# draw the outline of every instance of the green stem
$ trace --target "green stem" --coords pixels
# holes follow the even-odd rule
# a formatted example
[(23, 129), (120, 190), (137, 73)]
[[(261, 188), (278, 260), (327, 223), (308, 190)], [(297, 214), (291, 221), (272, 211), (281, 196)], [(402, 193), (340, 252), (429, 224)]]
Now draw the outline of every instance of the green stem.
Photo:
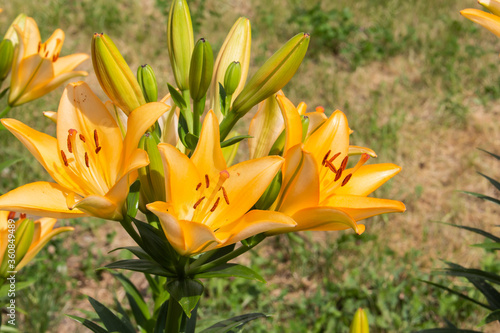
[(193, 102), (193, 122), (194, 134), (199, 137), (201, 129), (200, 122), (200, 118), (203, 113), (205, 108), (206, 96), (201, 99), (201, 100)]
[(188, 131), (193, 134), (193, 114), (191, 110), (191, 107), (190, 94), (189, 90), (182, 90), (181, 92), (186, 105), (186, 108), (184, 109), (184, 113), (183, 113), (186, 120), (186, 122), (188, 126)]
[(221, 143), (225, 139), (231, 130), (238, 121), (240, 117), (230, 110), (224, 118), (220, 125), (220, 137)]
[[(5, 109), (0, 113), (0, 119), (4, 118), (7, 114), (12, 108), (10, 105), (7, 105)], [(0, 131), (3, 130), (5, 130), (5, 127), (0, 122)]]
[(225, 114), (230, 110), (232, 98), (232, 95), (227, 95), (225, 98), (224, 107), (225, 111), (224, 109), (224, 114)]
[(171, 296), (170, 296), (169, 300), (165, 332), (172, 333), (179, 333), (182, 319), (183, 315), (183, 310), (179, 303)]

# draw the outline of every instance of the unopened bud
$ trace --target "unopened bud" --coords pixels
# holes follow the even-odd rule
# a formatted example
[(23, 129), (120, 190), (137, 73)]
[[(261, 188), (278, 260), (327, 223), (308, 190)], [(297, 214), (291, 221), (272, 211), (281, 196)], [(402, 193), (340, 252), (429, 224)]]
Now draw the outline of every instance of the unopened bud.
[(367, 316), (365, 312), (362, 308), (359, 308), (354, 315), (354, 316), (353, 320), (351, 324), (349, 333), (369, 333), (369, 328)]
[(158, 150), (157, 146), (160, 140), (156, 133), (152, 132), (147, 132), (141, 139), (139, 143), (139, 148), (144, 149), (147, 153), (150, 161), (149, 165), (138, 170), (139, 175), (139, 179), (141, 183), (139, 209), (144, 213), (148, 212), (145, 205), (157, 201), (166, 201), (164, 171), (161, 156)]
[(227, 95), (233, 95), (239, 85), (241, 78), (241, 66), (239, 62), (235, 61), (230, 64), (226, 71), (224, 78), (224, 88)]
[(16, 264), (19, 263), (28, 251), (32, 243), (34, 234), (34, 222), (30, 219), (25, 219), (18, 221), (18, 225), (17, 225), (15, 234), (16, 240), (15, 238), (16, 258)]
[(189, 75), (189, 86), (191, 98), (195, 101), (199, 101), (204, 98), (208, 89), (209, 88), (213, 73), (213, 66), (214, 62), (213, 57), (213, 52), (210, 44), (202, 37), (196, 44), (194, 48), (191, 60)]
[(4, 37), (4, 39), (9, 39), (12, 43), (14, 48), (16, 47), (19, 42), (17, 34), (14, 28), (14, 25), (16, 25), (22, 30), (24, 30), (24, 28), (27, 16), (25, 16), (27, 15), (22, 13), (17, 16), (9, 27)]
[(95, 73), (100, 84), (103, 90), (110, 99), (128, 115), (135, 109), (146, 103), (146, 101), (137, 80), (121, 54), (109, 36), (102, 33), (95, 33), (92, 42), (92, 60)]
[(156, 78), (153, 70), (150, 65), (145, 64), (138, 67), (137, 74), (137, 79), (142, 92), (147, 103), (148, 102), (156, 102), (158, 99), (158, 91)]
[(0, 42), (0, 84), (6, 78), (9, 73), (12, 66), (13, 57), (14, 53), (14, 49), (12, 41), (8, 39), (5, 39)]
[(170, 62), (172, 67), (177, 87), (181, 90), (189, 90), (189, 71), (191, 59), (191, 55), (194, 47), (194, 41), (192, 23), (189, 8), (185, 0), (173, 0), (170, 9), (167, 27), (167, 44)]

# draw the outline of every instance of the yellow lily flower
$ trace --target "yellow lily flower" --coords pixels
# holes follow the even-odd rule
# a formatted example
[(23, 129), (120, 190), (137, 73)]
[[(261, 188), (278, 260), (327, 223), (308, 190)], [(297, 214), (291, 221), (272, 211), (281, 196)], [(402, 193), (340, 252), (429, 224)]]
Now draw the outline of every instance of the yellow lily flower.
[(495, 0), (479, 0), (478, 2), (486, 8), (490, 10), (493, 13), (488, 13), (484, 11), (476, 9), (465, 9), (460, 11), (461, 15), (474, 22), (482, 26), (487, 29), (498, 37), (500, 37), (500, 17), (498, 16), (500, 13), (500, 2)]
[(221, 149), (218, 121), (213, 111), (210, 111), (205, 118), (197, 147), (190, 159), (171, 145), (161, 143), (158, 147), (162, 156), (165, 176), (166, 202), (155, 202), (147, 205), (148, 209), (158, 216), (167, 238), (174, 248), (184, 257), (232, 244), (256, 234), (279, 228), (293, 228), (295, 222), (290, 218), (278, 212), (254, 210), (248, 212), (263, 193), (281, 167), (283, 159), (277, 156), (261, 158), (240, 163), (228, 168)]
[[(375, 215), (392, 212), (401, 212), (405, 210), (404, 204), (398, 201), (367, 197), (372, 192), (400, 171), (400, 167), (389, 163), (370, 165), (363, 165), (371, 156), (376, 157), (375, 153), (368, 148), (349, 146), (349, 129), (346, 117), (341, 111), (337, 111), (302, 143), (302, 129), (299, 113), (292, 103), (284, 95), (277, 98), (283, 113), (286, 129), (285, 160), (283, 167), (283, 181), (280, 193), (272, 208), (290, 216), (298, 223), (294, 229), (283, 229), (270, 233), (307, 230), (339, 230), (352, 228), (359, 234), (364, 231), (364, 226), (356, 222)], [(359, 162), (352, 168), (347, 169), (348, 158), (355, 155), (361, 155)]]
[(19, 41), (19, 46), (14, 58), (12, 70), (9, 96), (8, 101), (9, 106), (13, 107), (36, 99), (48, 93), (56, 88), (66, 80), (78, 76), (86, 76), (88, 73), (84, 71), (71, 71), (77, 66), (88, 58), (89, 56), (83, 53), (75, 54), (63, 57), (59, 57), (65, 36), (64, 32), (58, 28), (45, 43), (41, 43), (40, 34), (36, 23), (31, 17), (27, 17), (25, 23), (24, 28), (14, 25)]
[[(7, 271), (18, 271), (31, 261), (46, 244), (55, 236), (61, 233), (74, 230), (72, 227), (62, 227), (54, 229), (54, 226), (57, 220), (52, 218), (41, 218), (41, 219), (34, 221), (34, 231), (31, 240), (28, 240), (30, 245), (26, 252), (17, 264), (15, 268), (9, 267)], [(15, 214), (12, 212), (4, 211), (0, 211), (0, 263), (9, 258), (4, 258), (7, 254), (9, 235), (9, 227), (8, 220), (13, 219)], [(25, 219), (25, 215), (21, 213), (21, 217), (15, 222), (16, 230)], [(0, 272), (0, 276), (5, 275), (5, 272)]]
[(9, 130), (25, 145), (57, 183), (38, 182), (25, 185), (11, 191), (0, 197), (0, 209), (5, 209), (58, 218), (74, 217), (90, 215), (107, 219), (118, 220), (122, 218), (122, 207), (128, 194), (129, 184), (136, 178), (128, 174), (150, 163), (145, 151), (137, 148), (141, 136), (169, 107), (165, 104), (156, 102), (146, 104), (136, 109), (129, 115), (127, 132), (124, 139), (117, 123), (107, 111), (105, 106), (84, 82), (70, 83), (66, 88), (61, 99), (57, 115), (57, 139), (37, 131), (14, 119), (3, 119), (2, 123)]

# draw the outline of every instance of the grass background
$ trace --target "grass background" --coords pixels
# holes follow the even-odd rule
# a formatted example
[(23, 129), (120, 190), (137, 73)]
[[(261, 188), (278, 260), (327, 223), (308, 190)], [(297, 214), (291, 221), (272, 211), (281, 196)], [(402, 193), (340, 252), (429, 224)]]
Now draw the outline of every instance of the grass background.
[[(268, 280), (267, 285), (238, 279), (209, 281), (199, 311), (200, 326), (205, 327), (221, 319), (244, 313), (260, 311), (273, 315), (269, 319), (256, 321), (246, 329), (251, 332), (345, 332), (357, 307), (368, 308), (372, 332), (405, 332), (441, 325), (444, 317), (464, 328), (474, 328), (484, 314), (456, 297), (438, 292), (417, 279), (426, 279), (449, 284), (449, 280), (430, 274), (432, 268), (442, 267), (441, 258), (498, 272), (498, 257), (467, 246), (479, 240), (467, 232), (433, 223), (437, 220), (479, 227), (491, 231), (499, 212), (494, 206), (463, 195), (458, 189), (493, 194), (485, 180), (474, 174), (476, 170), (498, 178), (500, 171), (495, 169), (493, 162), (476, 148), (499, 152), (500, 140), (500, 103), (499, 43), (496, 37), (459, 15), (459, 9), (478, 6), (471, 0), (423, 0), (414, 2), (393, 0), (326, 1), (231, 1), (189, 0), (196, 38), (205, 37), (217, 51), (234, 21), (241, 15), (252, 21), (252, 73), (282, 44), (299, 31), (311, 33), (311, 44), (307, 56), (295, 77), (283, 91), (296, 104), (303, 100), (312, 108), (321, 104), (329, 113), (338, 108), (346, 113), (354, 133), (351, 137), (352, 144), (370, 147), (378, 153), (377, 162), (393, 162), (404, 167), (400, 174), (374, 195), (405, 201), (407, 213), (369, 219), (366, 233), (359, 237), (350, 232), (332, 233), (306, 233), (269, 239), (254, 252), (241, 258), (242, 262), (251, 266)], [(76, 226), (76, 233), (55, 239), (19, 277), (37, 276), (37, 282), (21, 294), (19, 304), (28, 313), (22, 316), (22, 332), (85, 332), (65, 317), (64, 313), (81, 315), (78, 309), (89, 310), (85, 294), (111, 305), (113, 294), (124, 297), (109, 274), (93, 271), (117, 257), (108, 250), (132, 243), (116, 224), (88, 219), (61, 222)], [(4, 31), (18, 13), (23, 12), (36, 19), (44, 40), (59, 26), (67, 33), (62, 55), (78, 52), (90, 53), (90, 41), (94, 32), (104, 32), (111, 36), (133, 70), (146, 62), (156, 70), (160, 94), (167, 94), (166, 82), (174, 83), (166, 47), (165, 26), (170, 0), (124, 1), (85, 0), (75, 1), (52, 0), (36, 1), (12, 0), (2, 5), (0, 24)], [(1, 172), (0, 193), (34, 180), (49, 180), (48, 176), (22, 145), (8, 133), (0, 132), (1, 160), (22, 159)], [(43, 98), (12, 110), (10, 115), (41, 131), (54, 135), (56, 126), (42, 116), (42, 111), (56, 110), (62, 87)], [(106, 101), (88, 61), (79, 67), (90, 72), (85, 81)], [(494, 326), (483, 328), (492, 333), (500, 328)], [(145, 282), (134, 276), (141, 289)]]

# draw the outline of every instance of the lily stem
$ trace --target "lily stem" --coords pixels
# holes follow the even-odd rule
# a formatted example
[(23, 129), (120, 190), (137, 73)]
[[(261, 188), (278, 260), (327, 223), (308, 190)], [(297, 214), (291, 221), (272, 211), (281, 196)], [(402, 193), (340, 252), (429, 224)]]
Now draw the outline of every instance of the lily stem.
[(171, 296), (170, 296), (168, 305), (168, 309), (166, 323), (165, 332), (174, 333), (179, 333), (181, 328), (181, 324), (183, 316), (183, 310), (179, 303)]
[(186, 105), (186, 107), (184, 110), (184, 116), (188, 127), (188, 131), (193, 134), (193, 114), (191, 108), (191, 103), (190, 94), (189, 90), (182, 90), (181, 93)]
[(224, 141), (224, 140), (241, 117), (236, 114), (230, 109), (220, 124), (220, 138), (221, 142)]
[(200, 118), (204, 111), (205, 107), (206, 96), (201, 99), (201, 100), (193, 102), (193, 121), (194, 135), (199, 136), (201, 128), (200, 127)]

